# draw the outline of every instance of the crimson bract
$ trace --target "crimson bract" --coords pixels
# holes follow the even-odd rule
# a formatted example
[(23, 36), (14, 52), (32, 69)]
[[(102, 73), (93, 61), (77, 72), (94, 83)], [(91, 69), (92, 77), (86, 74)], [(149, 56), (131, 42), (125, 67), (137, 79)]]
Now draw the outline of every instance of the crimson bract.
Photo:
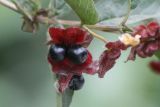
[(155, 53), (156, 52), (160, 50), (160, 27), (158, 23), (156, 22), (153, 22), (149, 23), (146, 27), (145, 25), (141, 25), (137, 27), (134, 28), (134, 31), (132, 35), (134, 36), (138, 34), (139, 35), (141, 35), (141, 39), (140, 37), (141, 43), (135, 47), (134, 46), (131, 50), (130, 56), (129, 54), (128, 60), (135, 60), (136, 56), (137, 55), (142, 58), (150, 57), (154, 55)]

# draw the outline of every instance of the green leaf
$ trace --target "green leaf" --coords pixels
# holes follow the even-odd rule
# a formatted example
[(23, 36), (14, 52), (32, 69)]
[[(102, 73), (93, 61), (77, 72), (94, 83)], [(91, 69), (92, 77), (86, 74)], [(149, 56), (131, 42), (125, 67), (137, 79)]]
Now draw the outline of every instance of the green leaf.
[[(100, 0), (96, 2), (96, 4), (97, 10), (100, 16), (101, 20), (103, 20), (102, 24), (111, 24), (116, 25), (120, 23), (125, 14), (126, 14), (128, 5), (127, 4), (128, 0)], [(150, 19), (159, 19), (160, 17), (160, 12), (159, 14), (160, 8), (160, 0), (132, 0), (132, 4), (131, 13), (129, 19), (128, 18), (127, 24), (132, 24), (143, 21)]]
[(81, 20), (83, 24), (95, 24), (99, 21), (99, 17), (95, 7), (94, 2), (93, 0), (65, 0), (77, 14)]
[(125, 14), (127, 11), (127, 7), (128, 1), (126, 0), (100, 0), (96, 2), (96, 7), (99, 14), (101, 20), (105, 20), (121, 16), (125, 15)]
[(160, 59), (160, 51), (156, 52), (155, 56), (159, 59)]
[[(123, 18), (126, 14), (128, 10), (128, 0), (94, 0), (95, 5), (94, 9), (95, 7), (98, 13), (99, 19), (100, 20), (101, 20), (104, 25), (115, 25), (120, 24), (123, 19)], [(144, 22), (150, 20), (156, 19), (160, 19), (160, 0), (130, 0), (132, 1), (131, 10), (130, 16), (127, 22), (127, 24), (134, 24), (140, 22)], [(90, 17), (89, 14), (85, 15), (84, 16), (84, 12), (86, 12), (85, 8), (83, 9), (78, 8), (78, 6), (74, 6), (74, 8), (73, 10), (66, 5), (60, 8), (62, 9), (58, 9), (58, 12), (61, 13), (58, 17), (65, 19), (72, 20), (78, 20), (78, 19), (73, 11), (74, 10), (78, 11), (82, 11), (82, 16), (86, 17)], [(79, 1), (84, 1), (82, 0), (67, 0), (65, 1), (70, 1), (72, 5), (75, 4), (77, 5)], [(65, 0), (56, 0), (58, 5), (59, 4), (60, 7), (64, 1)], [(87, 4), (86, 0), (85, 1), (85, 5)], [(76, 3), (73, 2), (76, 1)], [(72, 7), (71, 4), (70, 6)], [(68, 15), (69, 14), (71, 15)]]

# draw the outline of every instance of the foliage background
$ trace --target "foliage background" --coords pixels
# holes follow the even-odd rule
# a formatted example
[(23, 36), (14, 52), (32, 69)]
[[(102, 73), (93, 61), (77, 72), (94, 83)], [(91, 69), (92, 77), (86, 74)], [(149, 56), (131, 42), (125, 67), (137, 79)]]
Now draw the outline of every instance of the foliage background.
[[(22, 20), (20, 15), (4, 7), (0, 6), (0, 107), (55, 107), (56, 103), (55, 98), (55, 90), (53, 86), (53, 81), (52, 74), (50, 70), (46, 59), (47, 55), (46, 36), (46, 27), (43, 26), (39, 32), (35, 34), (25, 33), (20, 30)], [(71, 107), (108, 107), (159, 107), (160, 103), (160, 75), (154, 74), (147, 66), (149, 61), (157, 58), (154, 57), (145, 59), (141, 59), (137, 58), (135, 62), (124, 63), (129, 52), (124, 52), (122, 56), (114, 68), (108, 72), (104, 79), (100, 79), (96, 76), (98, 75), (92, 76), (85, 75), (86, 81), (85, 85), (83, 89), (75, 93)], [(92, 51), (94, 58), (98, 58), (100, 52), (104, 49), (103, 44), (96, 40), (95, 40), (90, 47), (91, 52)], [(110, 40), (115, 40), (117, 36), (109, 33), (97, 32)], [(44, 7), (48, 2), (48, 0), (44, 1)], [(76, 16), (72, 16), (71, 18)]]

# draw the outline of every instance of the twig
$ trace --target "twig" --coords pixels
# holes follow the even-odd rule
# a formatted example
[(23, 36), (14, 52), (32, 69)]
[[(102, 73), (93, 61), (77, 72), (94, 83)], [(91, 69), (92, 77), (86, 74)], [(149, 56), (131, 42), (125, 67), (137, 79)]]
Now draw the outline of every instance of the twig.
[(39, 23), (46, 24), (54, 24), (58, 23), (63, 25), (76, 26), (80, 26), (80, 22), (78, 21), (64, 20), (56, 20), (55, 18), (51, 18), (45, 17), (41, 15), (39, 16), (37, 16), (36, 19)]
[[(54, 24), (59, 23), (63, 25), (76, 26), (81, 26), (81, 22), (80, 21), (66, 20), (62, 20), (58, 19), (60, 20), (56, 20), (53, 18), (51, 19), (47, 17), (42, 16), (38, 16), (37, 19), (38, 22), (45, 24)], [(109, 32), (120, 32), (120, 28), (116, 26), (105, 26), (98, 24), (94, 25), (84, 25), (87, 27), (91, 29), (94, 29)]]
[(17, 8), (14, 3), (11, 2), (7, 0), (0, 0), (0, 4), (6, 7), (11, 9), (12, 10), (16, 12), (19, 12)]
[(79, 21), (75, 21), (63, 20), (58, 20), (58, 22), (64, 25), (79, 26), (81, 25), (81, 22)]
[(94, 29), (108, 32), (119, 32), (120, 30), (120, 28), (116, 26), (105, 26), (98, 24), (94, 25), (84, 25), (91, 29)]
[(93, 36), (98, 39), (104, 42), (105, 43), (109, 42), (103, 37), (94, 32), (87, 27), (88, 26), (83, 25), (83, 28), (87, 30), (88, 32), (92, 34), (92, 36)]

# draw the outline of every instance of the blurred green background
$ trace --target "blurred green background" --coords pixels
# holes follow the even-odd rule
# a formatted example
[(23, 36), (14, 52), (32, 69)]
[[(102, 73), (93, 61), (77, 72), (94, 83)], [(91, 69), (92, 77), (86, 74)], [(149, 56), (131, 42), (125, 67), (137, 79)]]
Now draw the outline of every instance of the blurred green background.
[[(41, 30), (35, 34), (26, 33), (21, 31), (21, 27), (22, 21), (21, 16), (14, 12), (4, 7), (0, 6), (0, 107), (56, 107), (55, 96), (54, 82), (53, 81), (52, 74), (49, 68), (46, 57), (47, 57), (46, 34), (46, 30), (47, 30), (45, 26), (41, 27)], [(71, 107), (160, 107), (160, 76), (152, 72), (147, 66), (149, 61), (156, 59), (155, 57), (150, 58), (146, 59), (138, 59), (134, 62), (123, 63), (127, 59), (128, 52), (123, 52), (122, 56), (117, 62), (116, 66), (106, 74), (105, 78), (101, 79), (98, 78), (97, 75), (93, 76), (85, 75), (86, 82), (83, 89), (75, 93)], [(90, 47), (90, 50), (93, 54), (94, 58), (98, 58), (98, 57), (103, 50), (103, 44), (97, 40), (95, 40)], [(108, 39), (113, 40), (117, 37), (107, 33), (97, 32), (103, 35)], [(48, 1), (46, 0), (46, 5)]]

